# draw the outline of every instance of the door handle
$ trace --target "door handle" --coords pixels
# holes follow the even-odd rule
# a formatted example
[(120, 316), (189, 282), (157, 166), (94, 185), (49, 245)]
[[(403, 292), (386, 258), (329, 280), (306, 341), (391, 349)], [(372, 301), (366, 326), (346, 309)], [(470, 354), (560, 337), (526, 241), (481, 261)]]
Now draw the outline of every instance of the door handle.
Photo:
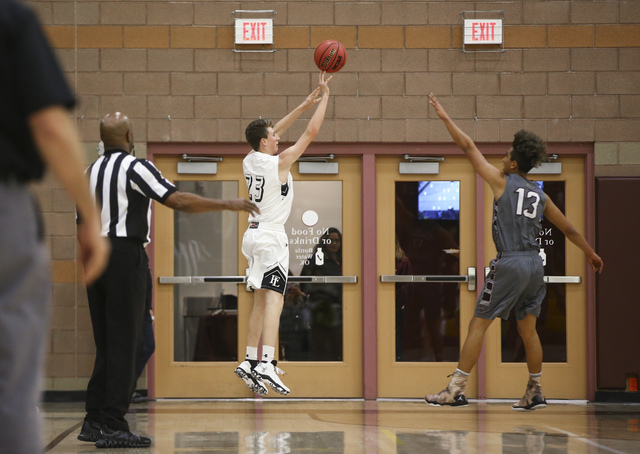
[(461, 283), (466, 282), (468, 291), (476, 291), (476, 267), (467, 267), (467, 275), (388, 275), (380, 275), (380, 282), (385, 282), (405, 283), (409, 282), (416, 283)]
[(191, 284), (215, 282), (226, 283), (246, 283), (246, 277), (242, 276), (162, 276), (157, 279), (160, 284)]
[(192, 280), (191, 276), (162, 276), (158, 278), (158, 282), (161, 284), (191, 284)]
[(573, 284), (577, 284), (581, 283), (581, 276), (544, 276), (544, 282), (553, 284), (554, 283)]
[[(581, 276), (576, 276), (571, 275), (567, 276), (544, 276), (544, 282), (551, 284), (579, 284), (582, 280)], [(485, 267), (485, 278), (489, 275), (490, 269), (489, 267)]]
[[(160, 284), (188, 284), (211, 283), (235, 283), (244, 284), (247, 280), (247, 276), (162, 276), (157, 279)], [(326, 284), (339, 283), (358, 283), (358, 276), (288, 276), (288, 282), (295, 283), (322, 283)]]
[(334, 283), (357, 283), (358, 280), (357, 276), (288, 276), (288, 282), (299, 283), (327, 283), (325, 284)]

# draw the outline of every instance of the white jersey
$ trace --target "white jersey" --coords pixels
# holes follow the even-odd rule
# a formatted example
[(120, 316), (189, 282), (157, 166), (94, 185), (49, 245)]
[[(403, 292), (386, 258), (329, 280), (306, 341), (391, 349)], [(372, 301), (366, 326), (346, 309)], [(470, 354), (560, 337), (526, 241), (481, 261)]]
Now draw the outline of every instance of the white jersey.
[(261, 222), (284, 225), (290, 215), (293, 198), (293, 192), (292, 175), (288, 174), (286, 183), (280, 183), (278, 168), (279, 157), (260, 152), (252, 151), (243, 159), (243, 170), (248, 188), (249, 198), (260, 208), (260, 215), (249, 215), (249, 222)]

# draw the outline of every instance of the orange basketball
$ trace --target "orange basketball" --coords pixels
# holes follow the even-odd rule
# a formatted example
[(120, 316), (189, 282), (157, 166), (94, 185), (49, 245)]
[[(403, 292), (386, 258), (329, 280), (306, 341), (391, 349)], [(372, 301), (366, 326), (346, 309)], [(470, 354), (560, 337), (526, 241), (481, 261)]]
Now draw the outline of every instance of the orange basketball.
[(329, 73), (337, 72), (345, 65), (347, 58), (345, 47), (337, 41), (333, 40), (326, 40), (318, 45), (314, 54), (314, 59), (318, 68)]

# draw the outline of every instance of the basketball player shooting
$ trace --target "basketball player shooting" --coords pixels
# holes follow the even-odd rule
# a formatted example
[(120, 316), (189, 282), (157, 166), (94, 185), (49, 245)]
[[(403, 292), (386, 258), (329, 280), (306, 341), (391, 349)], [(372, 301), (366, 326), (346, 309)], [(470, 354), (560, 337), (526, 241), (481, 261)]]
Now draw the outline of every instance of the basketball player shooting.
[(517, 411), (529, 411), (546, 407), (547, 403), (541, 387), (542, 359), (542, 346), (536, 330), (536, 323), (546, 291), (543, 265), (536, 238), (541, 226), (541, 219), (543, 215), (550, 221), (573, 243), (583, 251), (592, 269), (597, 272), (602, 272), (603, 262), (584, 238), (536, 183), (527, 179), (527, 173), (546, 159), (546, 146), (538, 136), (525, 130), (516, 132), (512, 146), (506, 153), (502, 161), (502, 170), (495, 167), (488, 162), (467, 134), (461, 131), (449, 117), (434, 95), (430, 93), (430, 103), (443, 121), (455, 143), (463, 150), (477, 173), (488, 183), (494, 195), (493, 237), (498, 256), (490, 262), (490, 271), (478, 300), (460, 356), (458, 366), (447, 388), (436, 394), (427, 395), (424, 400), (431, 405), (467, 406), (465, 387), (470, 373), (478, 360), (485, 332), (496, 317), (508, 318), (511, 309), (515, 307), (518, 331), (524, 342), (529, 378), (524, 397), (511, 408)]
[[(287, 279), (289, 260), (288, 238), (283, 227), (290, 214), (293, 197), (293, 188), (290, 168), (303, 153), (318, 134), (325, 115), (330, 92), (328, 84), (332, 77), (325, 78), (326, 72), (320, 72), (318, 87), (296, 108), (274, 126), (269, 120), (259, 119), (249, 124), (245, 132), (246, 138), (253, 150), (243, 159), (243, 169), (249, 193), (249, 198), (260, 208), (260, 214), (249, 216), (249, 227), (243, 236), (242, 251), (248, 260), (249, 268), (247, 288), (254, 291), (254, 304), (249, 321), (245, 360), (235, 369), (235, 373), (255, 393), (266, 395), (268, 391), (264, 382), (279, 394), (286, 395), (290, 392), (277, 375), (285, 373), (277, 367), (275, 348)], [(314, 105), (318, 105), (304, 132), (294, 145), (278, 154), (280, 137), (302, 113)], [(257, 356), (259, 342), (262, 335), (262, 354), (260, 363)]]

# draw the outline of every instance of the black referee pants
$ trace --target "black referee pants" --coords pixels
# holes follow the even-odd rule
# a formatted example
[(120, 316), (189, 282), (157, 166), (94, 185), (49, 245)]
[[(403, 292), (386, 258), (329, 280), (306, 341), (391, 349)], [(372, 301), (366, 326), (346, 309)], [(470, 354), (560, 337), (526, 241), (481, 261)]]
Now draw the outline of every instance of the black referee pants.
[(96, 350), (96, 356), (93, 373), (88, 385), (85, 408), (88, 418), (117, 430), (130, 430), (125, 418), (136, 383), (136, 363), (141, 353), (142, 345), (142, 333), (148, 270), (148, 258), (141, 242), (122, 238), (110, 238), (112, 249), (107, 270), (92, 286), (88, 287), (88, 297)]

